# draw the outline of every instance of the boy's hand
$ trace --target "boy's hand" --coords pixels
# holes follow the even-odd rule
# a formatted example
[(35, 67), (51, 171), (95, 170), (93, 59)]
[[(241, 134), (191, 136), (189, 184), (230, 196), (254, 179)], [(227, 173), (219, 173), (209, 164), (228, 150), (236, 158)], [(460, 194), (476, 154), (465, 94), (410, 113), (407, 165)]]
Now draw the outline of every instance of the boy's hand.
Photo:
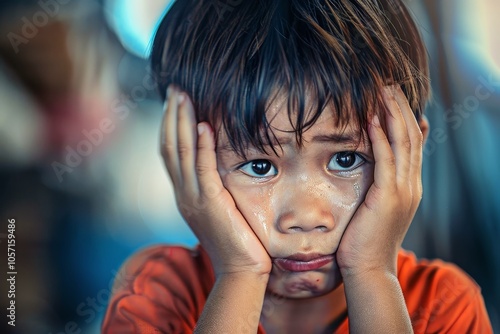
[(357, 210), (346, 229), (340, 243), (337, 253), (337, 260), (344, 280), (351, 275), (367, 273), (374, 271), (382, 271), (396, 274), (397, 255), (402, 242), (420, 202), (422, 194), (421, 175), (423, 138), (422, 133), (404, 94), (399, 86), (384, 87), (384, 97), (388, 112), (385, 118), (387, 136), (381, 126), (379, 119), (375, 116), (368, 128), (368, 132), (372, 147), (375, 161), (374, 176), (374, 181), (367, 193), (364, 201)]
[(237, 208), (231, 195), (224, 187), (217, 171), (214, 136), (213, 131), (208, 123), (198, 123), (198, 132), (193, 106), (188, 95), (171, 86), (169, 90), (169, 95), (162, 127), (161, 152), (169, 174), (173, 183), (177, 205), (182, 215), (199, 240), (204, 249), (208, 252), (217, 276), (227, 274), (251, 273), (259, 275), (266, 275), (270, 273), (272, 267), (270, 258), (262, 244)]

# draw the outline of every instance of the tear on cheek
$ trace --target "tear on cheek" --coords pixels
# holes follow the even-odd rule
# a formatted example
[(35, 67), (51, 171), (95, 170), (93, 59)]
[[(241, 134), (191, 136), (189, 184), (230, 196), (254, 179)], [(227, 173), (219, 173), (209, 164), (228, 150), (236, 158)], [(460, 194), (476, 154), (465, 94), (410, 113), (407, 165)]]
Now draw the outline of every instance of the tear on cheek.
[(359, 183), (356, 182), (353, 186), (353, 188), (356, 198), (356, 200), (359, 200), (360, 196), (361, 188), (359, 184)]
[(253, 212), (254, 217), (255, 217), (257, 224), (256, 226), (259, 226), (262, 230), (263, 231), (264, 235), (269, 237), (270, 232), (270, 228), (268, 224), (268, 220), (269, 214), (266, 210), (262, 209)]
[(361, 186), (357, 181), (353, 185), (341, 192), (342, 195), (333, 199), (333, 204), (339, 208), (349, 211), (356, 209), (360, 202), (361, 194)]

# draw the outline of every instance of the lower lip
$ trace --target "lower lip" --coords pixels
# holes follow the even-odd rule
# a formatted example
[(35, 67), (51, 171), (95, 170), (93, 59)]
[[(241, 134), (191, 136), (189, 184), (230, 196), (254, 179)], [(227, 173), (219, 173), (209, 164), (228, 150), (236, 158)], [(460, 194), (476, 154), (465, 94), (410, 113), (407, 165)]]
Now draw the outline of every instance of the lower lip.
[(328, 255), (313, 260), (307, 261), (300, 261), (288, 259), (278, 258), (279, 259), (274, 259), (274, 263), (280, 268), (286, 271), (297, 272), (301, 272), (315, 270), (320, 268), (324, 266), (333, 261), (333, 255)]

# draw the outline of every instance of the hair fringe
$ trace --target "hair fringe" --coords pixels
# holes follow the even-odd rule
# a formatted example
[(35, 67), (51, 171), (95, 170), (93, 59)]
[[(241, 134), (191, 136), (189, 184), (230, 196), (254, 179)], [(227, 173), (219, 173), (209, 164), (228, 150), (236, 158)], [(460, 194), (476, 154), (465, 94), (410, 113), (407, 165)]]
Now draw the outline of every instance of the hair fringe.
[[(252, 146), (266, 153), (265, 147), (276, 139), (267, 111), (278, 98), (285, 96), (288, 116), (298, 144), (302, 145), (302, 134), (315, 123), (327, 105), (331, 105), (335, 113), (337, 126), (345, 127), (354, 121), (364, 133), (369, 118), (385, 109), (380, 90), (385, 85), (400, 84), (417, 119), (422, 113), (430, 94), (426, 51), (415, 24), (401, 0), (312, 0), (240, 1), (236, 6), (219, 8), (221, 2), (213, 0), (177, 0), (161, 22), (154, 39), (151, 61), (163, 100), (168, 85), (174, 84), (191, 96), (199, 121), (207, 121), (225, 131), (232, 147), (243, 157), (247, 147)], [(307, 106), (305, 96), (313, 96), (313, 103)]]

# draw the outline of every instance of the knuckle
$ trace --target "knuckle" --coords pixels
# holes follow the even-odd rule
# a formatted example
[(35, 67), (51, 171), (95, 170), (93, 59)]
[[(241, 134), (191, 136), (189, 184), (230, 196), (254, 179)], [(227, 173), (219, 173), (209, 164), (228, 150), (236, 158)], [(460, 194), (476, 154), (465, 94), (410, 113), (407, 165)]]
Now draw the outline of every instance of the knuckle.
[(387, 140), (387, 136), (386, 135), (382, 129), (383, 128), (377, 128), (373, 135), (374, 137), (372, 141), (376, 142), (375, 143), (375, 144), (379, 144), (384, 142)]
[(193, 152), (193, 149), (190, 147), (186, 145), (179, 145), (177, 152), (179, 156), (179, 159), (184, 160), (191, 156)]
[(409, 137), (407, 137), (403, 140), (402, 145), (407, 152), (411, 151), (412, 145), (412, 144)]
[(391, 156), (384, 159), (384, 164), (385, 164), (390, 167), (395, 167), (396, 165), (396, 160), (394, 156), (392, 154)]
[(198, 140), (197, 145), (198, 150), (205, 150), (209, 149), (208, 145), (202, 140)]
[(175, 151), (175, 146), (172, 144), (167, 143), (167, 144), (162, 145), (161, 153), (164, 158), (168, 158), (172, 156), (172, 155)]
[(199, 163), (195, 165), (195, 170), (198, 175), (203, 175), (208, 173), (211, 169), (208, 165), (200, 163)]
[(221, 192), (222, 190), (220, 186), (214, 182), (209, 182), (203, 186), (202, 193), (203, 196), (208, 199), (212, 199), (217, 197)]
[(200, 211), (204, 209), (207, 203), (200, 198), (200, 197), (192, 195), (194, 196), (186, 196), (181, 199), (177, 199), (177, 206), (182, 216), (187, 220), (193, 216), (199, 215)]
[(177, 204), (180, 214), (181, 212), (182, 217), (183, 217), (186, 219), (190, 217), (194, 214), (194, 209), (192, 206), (185, 204), (187, 203), (179, 202), (179, 200)]

